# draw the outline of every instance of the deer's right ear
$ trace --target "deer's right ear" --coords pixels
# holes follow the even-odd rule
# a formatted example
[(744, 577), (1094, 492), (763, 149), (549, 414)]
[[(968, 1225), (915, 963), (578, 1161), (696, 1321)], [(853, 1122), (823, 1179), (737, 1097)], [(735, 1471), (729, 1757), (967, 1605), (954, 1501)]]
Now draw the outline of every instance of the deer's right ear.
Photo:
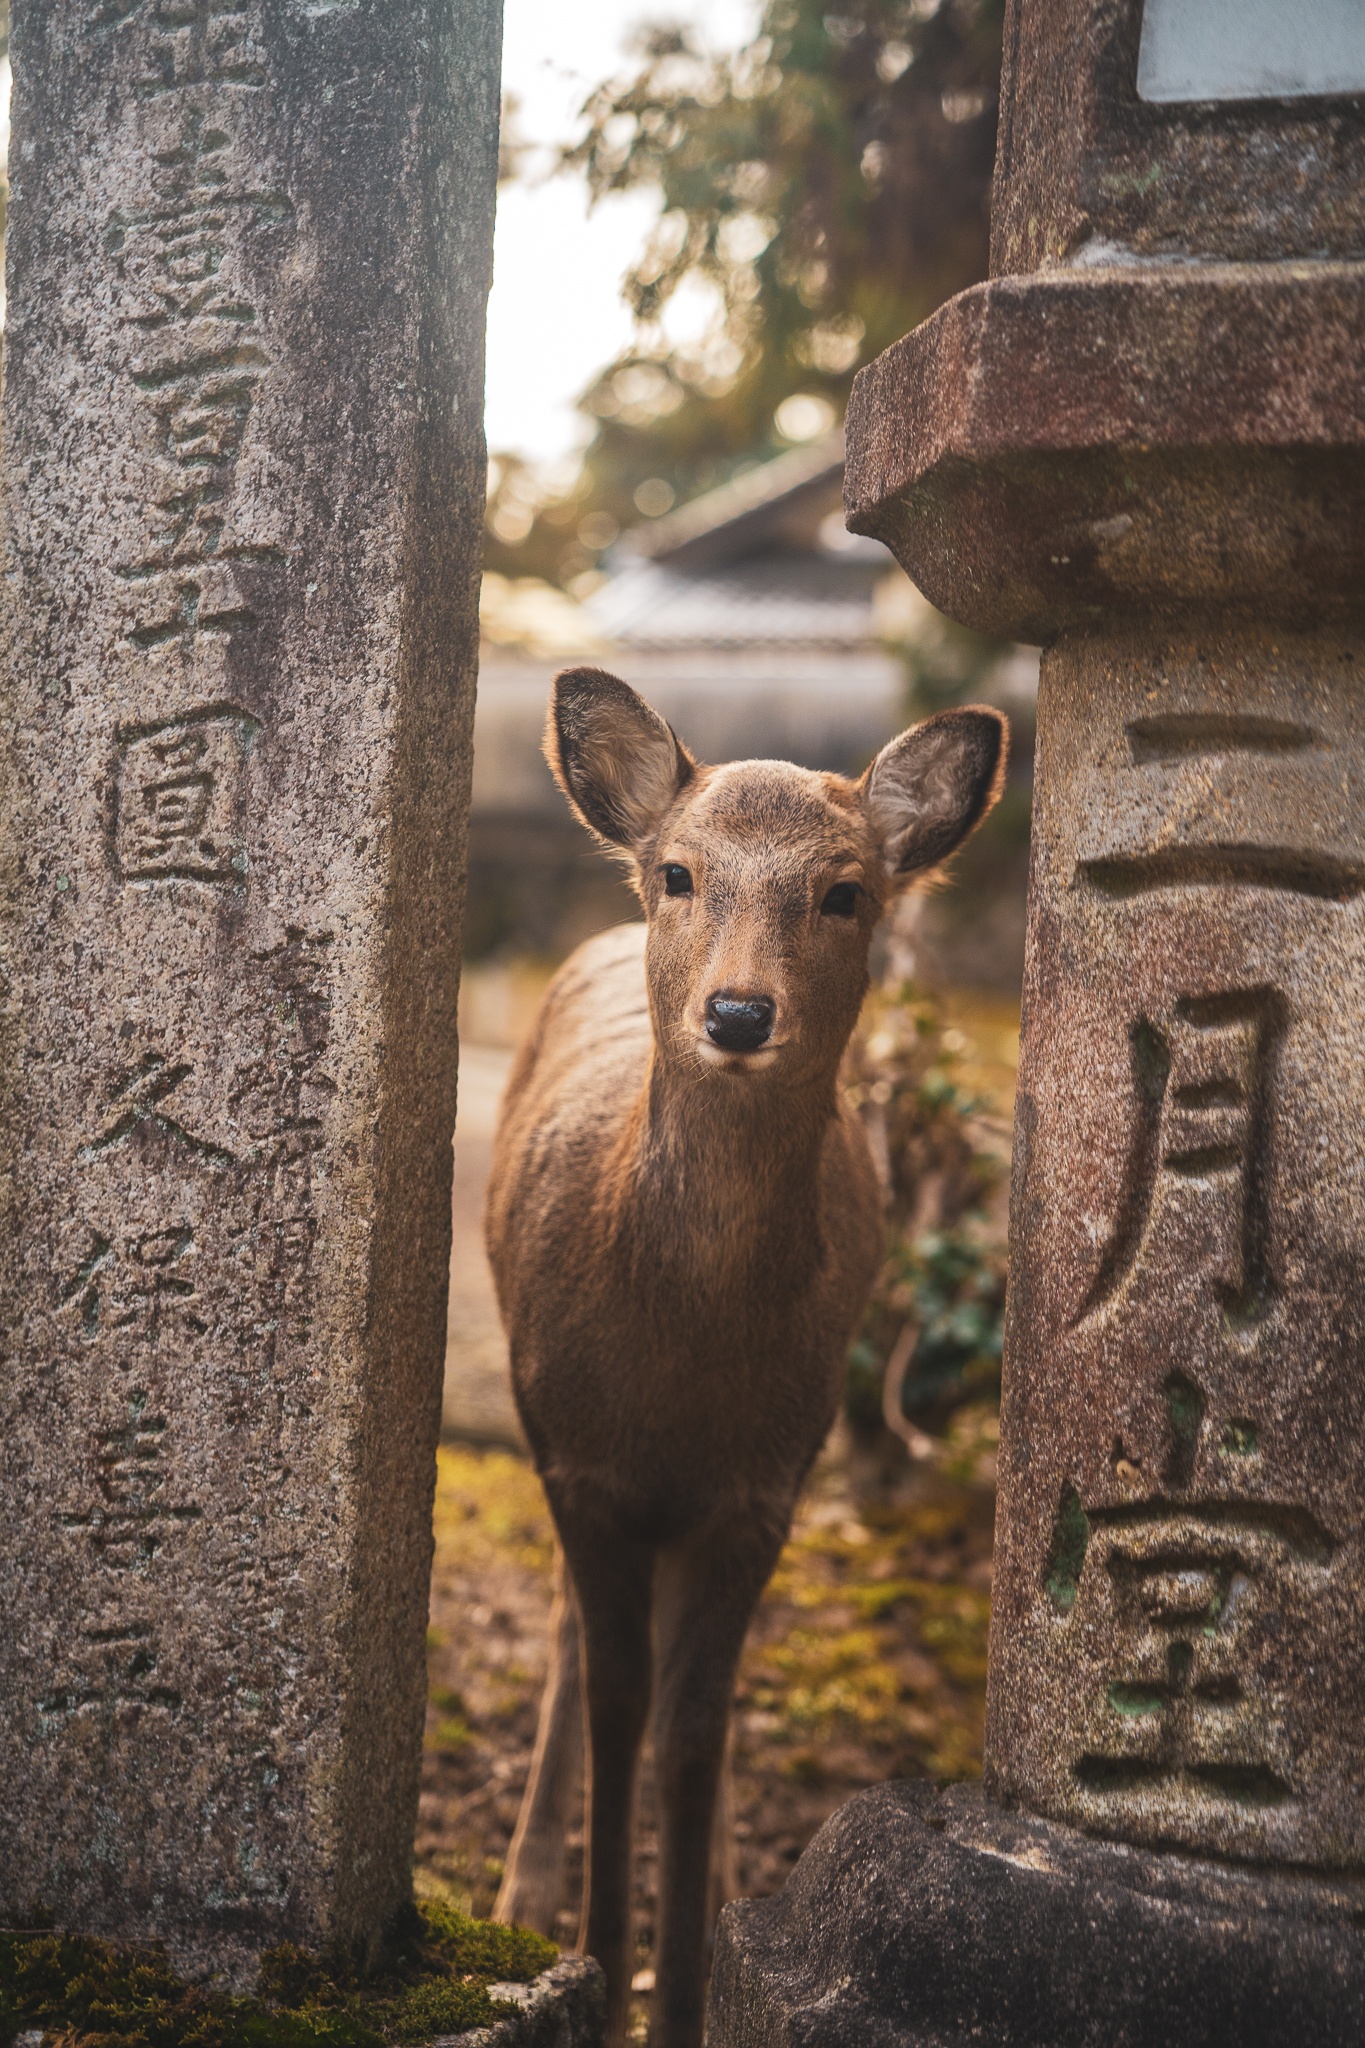
[(633, 850), (651, 837), (694, 771), (694, 762), (665, 720), (621, 680), (599, 669), (580, 668), (563, 671), (554, 679), (544, 744), (546, 758), (557, 781), (585, 825), (617, 847)]

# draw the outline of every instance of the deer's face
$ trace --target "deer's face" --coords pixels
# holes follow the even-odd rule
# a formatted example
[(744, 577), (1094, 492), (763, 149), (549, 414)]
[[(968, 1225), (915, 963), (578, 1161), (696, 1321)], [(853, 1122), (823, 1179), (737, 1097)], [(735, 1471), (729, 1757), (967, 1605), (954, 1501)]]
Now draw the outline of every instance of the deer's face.
[(664, 1057), (703, 1064), (733, 1076), (782, 1069), (794, 1077), (836, 1065), (855, 1022), (866, 985), (869, 941), (888, 892), (878, 845), (851, 785), (781, 763), (747, 762), (693, 775), (664, 821), (639, 880), (649, 925), (647, 968), (656, 1039)]
[(718, 1084), (809, 1080), (835, 1071), (866, 991), (869, 940), (891, 894), (950, 853), (994, 803), (1003, 773), (1007, 730), (998, 713), (977, 708), (941, 714), (893, 740), (859, 782), (778, 762), (747, 761), (716, 769), (698, 767), (663, 720), (623, 683), (597, 670), (574, 670), (557, 677), (545, 746), (552, 767), (583, 822), (630, 859), (649, 925), (646, 962), (656, 1046), (664, 1061), (714, 1075)]

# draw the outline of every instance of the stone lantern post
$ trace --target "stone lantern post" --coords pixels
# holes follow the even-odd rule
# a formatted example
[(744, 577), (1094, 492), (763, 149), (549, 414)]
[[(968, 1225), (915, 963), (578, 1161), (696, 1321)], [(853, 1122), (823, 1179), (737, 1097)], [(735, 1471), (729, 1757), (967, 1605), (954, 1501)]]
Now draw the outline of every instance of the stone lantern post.
[(848, 523), (885, 541), (933, 601), (965, 624), (1044, 643), (1015, 1175), (984, 1793), (883, 1788), (836, 1815), (778, 1902), (731, 1912), (718, 1953), (712, 2041), (1343, 2042), (1365, 2038), (1365, 843), (1365, 7), (1354, 0), (1010, 0), (989, 282), (961, 295), (862, 373), (849, 414)]

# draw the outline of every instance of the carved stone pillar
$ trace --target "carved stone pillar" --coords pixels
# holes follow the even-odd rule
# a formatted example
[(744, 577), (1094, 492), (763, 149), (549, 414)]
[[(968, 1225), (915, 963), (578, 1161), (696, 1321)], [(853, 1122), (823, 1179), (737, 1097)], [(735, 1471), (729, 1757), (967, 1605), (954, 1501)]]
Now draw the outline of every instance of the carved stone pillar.
[(887, 542), (934, 603), (968, 625), (1044, 643), (1013, 1203), (985, 1791), (926, 1802), (887, 1792), (837, 1818), (778, 1908), (736, 1913), (720, 1945), (717, 2012), (823, 2013), (821, 2041), (865, 2039), (873, 2018), (904, 2029), (884, 2038), (1204, 2042), (1358, 2039), (1365, 2015), (1365, 1120), (1365, 14), (1321, 0), (1294, 12), (1248, 0), (1215, 36), (1211, 0), (1015, 0), (1008, 13), (990, 282), (961, 295), (861, 374), (849, 414), (848, 523)]
[(281, 1940), (364, 1949), (408, 1895), (425, 1686), (424, 1636), (444, 1328), (459, 939), (483, 497), (482, 354), (496, 163), (500, 8), (490, 0), (29, 0), (16, 12), (2, 482), (7, 625), (3, 728), (0, 1306), (3, 1316), (0, 1544), (7, 1600), (0, 1659), (4, 1917), (45, 1906), (65, 1926), (166, 1939), (176, 1960), (249, 1977), (258, 1951)]

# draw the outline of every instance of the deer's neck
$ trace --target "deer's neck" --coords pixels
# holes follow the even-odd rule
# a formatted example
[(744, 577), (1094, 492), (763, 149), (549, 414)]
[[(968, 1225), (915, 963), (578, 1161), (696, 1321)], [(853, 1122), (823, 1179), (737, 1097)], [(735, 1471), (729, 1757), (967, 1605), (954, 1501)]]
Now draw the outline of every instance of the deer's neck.
[(632, 1233), (643, 1256), (722, 1285), (735, 1275), (762, 1272), (776, 1284), (790, 1264), (809, 1263), (818, 1230), (820, 1157), (837, 1104), (835, 1075), (795, 1088), (770, 1088), (720, 1076), (680, 1074), (653, 1056), (629, 1135), (629, 1198), (634, 1215)]

